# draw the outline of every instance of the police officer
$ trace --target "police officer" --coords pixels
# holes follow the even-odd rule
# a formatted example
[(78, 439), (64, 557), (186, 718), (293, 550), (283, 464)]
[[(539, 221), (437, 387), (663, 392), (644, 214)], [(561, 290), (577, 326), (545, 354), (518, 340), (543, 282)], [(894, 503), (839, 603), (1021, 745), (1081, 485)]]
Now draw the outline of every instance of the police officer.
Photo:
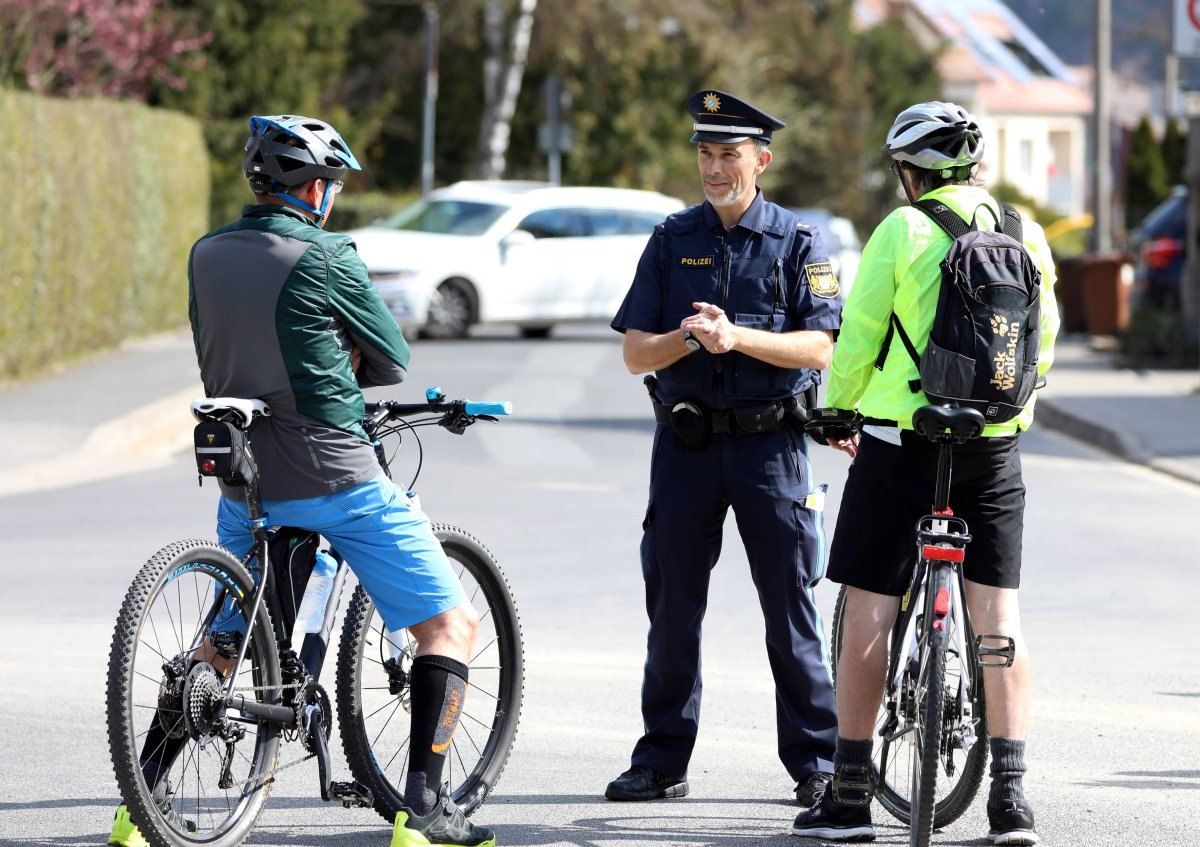
[(819, 370), (828, 365), (840, 319), (839, 285), (818, 232), (790, 212), (765, 200), (755, 181), (773, 159), (768, 144), (784, 123), (735, 96), (707, 89), (689, 98), (704, 202), (672, 215), (656, 228), (640, 260), (633, 283), (611, 326), (624, 334), (623, 359), (632, 374), (656, 373), (646, 378), (657, 423), (641, 553), (650, 626), (642, 692), (644, 734), (633, 749), (631, 768), (607, 785), (607, 799), (644, 800), (687, 795), (687, 769), (698, 731), (701, 692), (700, 641), (711, 570), (717, 562), (726, 512), (732, 505), (765, 620), (767, 652), (775, 683), (779, 756), (796, 784), (796, 800), (807, 808), (820, 796), (829, 777), (836, 733), (834, 696), (821, 622), (810, 591), (823, 572), (822, 513), (824, 487), (812, 483), (802, 431), (806, 394), (814, 394)]

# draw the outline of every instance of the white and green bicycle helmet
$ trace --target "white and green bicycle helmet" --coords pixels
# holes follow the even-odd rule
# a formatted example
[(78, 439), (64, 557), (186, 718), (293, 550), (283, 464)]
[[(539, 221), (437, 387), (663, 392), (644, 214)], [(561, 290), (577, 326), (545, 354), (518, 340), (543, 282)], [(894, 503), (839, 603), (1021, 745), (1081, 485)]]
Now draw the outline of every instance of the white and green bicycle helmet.
[(938, 101), (931, 101), (910, 106), (898, 115), (889, 131), (883, 148), (891, 158), (909, 163), (918, 168), (942, 172), (942, 176), (950, 176), (953, 171), (963, 168), (972, 168), (983, 159), (984, 147), (982, 133), (974, 116), (957, 104)]

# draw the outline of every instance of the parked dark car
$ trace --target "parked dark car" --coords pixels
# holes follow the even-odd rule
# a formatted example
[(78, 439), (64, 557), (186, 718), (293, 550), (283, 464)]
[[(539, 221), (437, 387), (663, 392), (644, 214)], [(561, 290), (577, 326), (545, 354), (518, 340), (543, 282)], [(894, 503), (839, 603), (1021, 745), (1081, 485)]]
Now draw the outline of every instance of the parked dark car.
[(1185, 236), (1187, 224), (1188, 192), (1186, 186), (1176, 186), (1169, 197), (1152, 210), (1130, 233), (1129, 248), (1135, 259), (1134, 286), (1131, 299), (1131, 307), (1149, 307), (1175, 311), (1181, 307), (1181, 286), (1185, 257)]

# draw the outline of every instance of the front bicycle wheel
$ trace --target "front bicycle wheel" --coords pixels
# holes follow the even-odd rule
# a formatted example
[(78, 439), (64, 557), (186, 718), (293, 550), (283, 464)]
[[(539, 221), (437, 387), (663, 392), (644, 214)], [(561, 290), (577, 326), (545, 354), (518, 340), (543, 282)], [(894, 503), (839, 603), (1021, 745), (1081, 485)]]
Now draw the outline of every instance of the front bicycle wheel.
[[(986, 714), (981, 675), (972, 633), (961, 603), (956, 603), (956, 613), (950, 620), (951, 629), (943, 659), (945, 669), (943, 741), (934, 792), (933, 828), (942, 828), (957, 820), (971, 804), (981, 784), (986, 766), (987, 746)], [(910, 779), (914, 761), (919, 754), (914, 732), (894, 735), (903, 725), (891, 717), (886, 701), (895, 699), (897, 712), (915, 713), (915, 705), (907, 692), (887, 692), (876, 719), (872, 767), (877, 797), (883, 807), (898, 820), (909, 823), (912, 809)], [(836, 600), (832, 624), (832, 645), (836, 686), (836, 658), (841, 654), (847, 589), (843, 585)], [(901, 636), (893, 630), (888, 643)]]
[(107, 687), (107, 722), (110, 747), (117, 784), (134, 824), (153, 847), (236, 847), (247, 837), (266, 801), (279, 743), (279, 726), (224, 707), (226, 677), (249, 630), (251, 640), (233, 688), (248, 701), (274, 704), (280, 701), (280, 677), (276, 645), (266, 608), (261, 610), (251, 629), (248, 625), (255, 584), (240, 562), (222, 547), (205, 541), (180, 541), (163, 548), (142, 567), (128, 591), (119, 614), (110, 653)]
[[(468, 692), (448, 755), (444, 776), (449, 781), (451, 798), (468, 816), (482, 804), (503, 772), (518, 728), (523, 692), (523, 646), (517, 610), (506, 579), (489, 551), (479, 541), (458, 528), (434, 524), (433, 529), (481, 619), (474, 653), (469, 662)], [(354, 777), (372, 789), (375, 810), (390, 823), (404, 804), (404, 786), (408, 767), (410, 726), (408, 675), (417, 646), (409, 631), (389, 634), (370, 597), (359, 585), (348, 610), (339, 649), (336, 687), (339, 723), (346, 757)]]

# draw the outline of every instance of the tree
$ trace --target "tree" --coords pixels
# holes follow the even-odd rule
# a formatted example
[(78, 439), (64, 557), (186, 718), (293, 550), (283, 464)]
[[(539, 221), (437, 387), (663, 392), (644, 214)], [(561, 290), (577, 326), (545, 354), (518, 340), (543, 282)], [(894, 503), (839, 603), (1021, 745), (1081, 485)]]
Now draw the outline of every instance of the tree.
[(891, 160), (880, 150), (892, 122), (903, 109), (913, 104), (942, 98), (942, 82), (937, 66), (938, 55), (927, 51), (916, 42), (899, 16), (890, 16), (874, 27), (859, 34), (855, 42), (854, 63), (858, 69), (857, 84), (867, 93), (869, 101), (859, 118), (861, 128), (859, 132), (864, 143), (859, 153), (857, 177), (850, 192), (862, 199), (860, 207), (846, 211), (864, 230), (869, 231), (900, 202), (896, 179), (887, 171)]
[(519, 0), (519, 5), (507, 43), (504, 37), (504, 19), (503, 0), (488, 0), (484, 17), (484, 40), (488, 48), (483, 66), (484, 88), (484, 106), (481, 123), (478, 175), (484, 179), (499, 179), (504, 173), (512, 120), (520, 93), (528, 54), (537, 0)]
[(186, 69), (197, 69), (201, 65), (199, 52), (211, 39), (211, 33), (204, 32), (194, 20), (160, 0), (0, 0), (0, 81), (40, 94), (68, 97), (98, 96), (150, 101), (158, 90), (184, 88)]
[(1181, 122), (1172, 118), (1167, 118), (1162, 144), (1162, 154), (1168, 187), (1185, 183), (1186, 152), (1187, 137), (1181, 126)]
[(184, 71), (184, 88), (160, 87), (149, 102), (189, 113), (202, 121), (213, 164), (213, 216), (216, 223), (231, 219), (250, 198), (241, 172), (242, 148), (248, 135), (247, 119), (254, 114), (304, 114), (327, 120), (339, 129), (356, 150), (370, 141), (368, 132), (358, 132), (360, 119), (332, 97), (347, 66), (349, 32), (362, 13), (361, 0), (290, 0), (286, 5), (269, 0), (186, 0), (193, 13), (208, 25), (212, 37), (205, 49), (205, 65)]
[(1170, 188), (1162, 148), (1147, 117), (1142, 117), (1132, 135), (1126, 166), (1126, 225), (1130, 228), (1137, 225), (1152, 209), (1168, 196)]

